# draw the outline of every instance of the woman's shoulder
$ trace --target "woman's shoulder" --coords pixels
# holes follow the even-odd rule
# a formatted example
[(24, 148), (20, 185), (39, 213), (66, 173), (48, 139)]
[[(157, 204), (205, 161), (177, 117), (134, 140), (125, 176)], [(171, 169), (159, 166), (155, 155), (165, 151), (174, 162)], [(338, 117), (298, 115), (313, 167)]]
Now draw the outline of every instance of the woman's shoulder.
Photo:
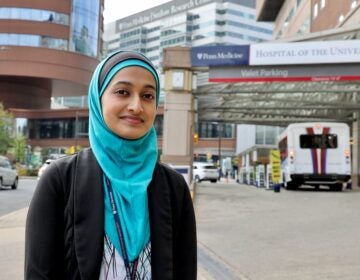
[(160, 170), (166, 174), (166, 175), (175, 177), (176, 178), (182, 177), (182, 175), (178, 172), (170, 165), (162, 162), (158, 162), (156, 166), (157, 169)]
[(167, 163), (158, 162), (155, 170), (158, 179), (164, 182), (166, 181), (170, 183), (171, 183), (172, 186), (178, 186), (180, 185), (186, 187), (188, 186), (183, 175), (181, 174), (170, 165), (166, 164)]
[(84, 165), (84, 166), (89, 165), (91, 157), (92, 158), (94, 158), (92, 151), (88, 148), (86, 148), (77, 153), (70, 155), (66, 155), (59, 158), (51, 162), (51, 163), (47, 169), (45, 170), (46, 174), (52, 174), (56, 173), (61, 175), (65, 174), (69, 174), (75, 167), (81, 165), (79, 166)]

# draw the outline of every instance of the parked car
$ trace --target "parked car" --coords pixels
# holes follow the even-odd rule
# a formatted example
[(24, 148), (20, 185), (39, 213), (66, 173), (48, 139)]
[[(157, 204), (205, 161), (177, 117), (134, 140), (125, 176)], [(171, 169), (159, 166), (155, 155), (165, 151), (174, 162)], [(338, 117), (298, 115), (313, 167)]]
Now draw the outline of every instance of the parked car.
[(193, 165), (193, 178), (196, 182), (207, 181), (211, 181), (212, 183), (216, 183), (218, 179), (219, 175), (219, 173), (218, 169), (214, 164), (210, 163), (198, 162), (194, 162)]
[(18, 185), (18, 174), (16, 168), (12, 166), (8, 158), (4, 156), (0, 156), (0, 188), (3, 186), (11, 186), (12, 189), (17, 189)]
[(39, 169), (38, 174), (38, 179), (39, 179), (48, 166), (55, 160), (53, 159), (47, 159)]

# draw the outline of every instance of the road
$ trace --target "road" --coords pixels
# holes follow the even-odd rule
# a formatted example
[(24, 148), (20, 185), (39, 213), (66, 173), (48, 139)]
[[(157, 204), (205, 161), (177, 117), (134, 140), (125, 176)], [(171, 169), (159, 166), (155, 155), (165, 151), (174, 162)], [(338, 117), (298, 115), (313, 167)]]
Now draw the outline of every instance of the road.
[(220, 184), (202, 183), (196, 186), (195, 206), (197, 221), (198, 240), (200, 245), (211, 253), (216, 267), (226, 269), (230, 276), (219, 278), (211, 268), (205, 268), (213, 279), (285, 280), (316, 280), (331, 279), (352, 280), (359, 279), (360, 271), (360, 219), (359, 210), (360, 192), (353, 191), (335, 192), (324, 190), (307, 189), (292, 191), (283, 190), (279, 193), (252, 186), (236, 184)]
[(35, 178), (25, 179), (21, 178), (19, 181), (18, 189), (14, 190), (10, 188), (4, 187), (0, 189), (0, 217), (4, 215), (23, 208), (28, 207), (37, 182)]
[[(352, 280), (359, 279), (360, 271), (360, 221), (359, 210), (360, 192), (349, 191), (339, 192), (332, 192), (325, 190), (316, 191), (312, 190), (288, 191), (282, 189), (280, 193), (244, 185), (223, 182), (214, 184), (210, 183), (201, 183), (196, 186), (194, 202), (197, 220), (198, 246), (199, 280), (237, 280), (298, 280), (316, 280), (331, 279)], [(22, 279), (24, 244), (24, 226), (26, 211), (35, 188), (36, 180), (21, 179), (17, 190), (4, 189), (0, 191), (0, 279)]]
[[(18, 190), (11, 190), (11, 188), (6, 188), (0, 189), (0, 272), (0, 280), (5, 279), (11, 279), (15, 280), (19, 279), (23, 279), (24, 253), (24, 233), (25, 219), (28, 207), (37, 183), (36, 179), (20, 179)], [(219, 266), (213, 265), (214, 259), (209, 256), (209, 252), (205, 248), (199, 247), (199, 255), (202, 259), (201, 264), (199, 267), (198, 280), (212, 280), (212, 279), (203, 267), (213, 267), (212, 271)]]

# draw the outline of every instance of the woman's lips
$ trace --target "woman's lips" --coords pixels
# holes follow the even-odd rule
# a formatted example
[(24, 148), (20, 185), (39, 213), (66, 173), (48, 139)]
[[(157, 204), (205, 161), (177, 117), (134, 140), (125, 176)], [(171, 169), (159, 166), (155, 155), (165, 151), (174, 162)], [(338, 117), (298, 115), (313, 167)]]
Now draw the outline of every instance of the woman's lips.
[(140, 117), (132, 116), (123, 116), (119, 118), (131, 124), (138, 124), (143, 123), (143, 121)]

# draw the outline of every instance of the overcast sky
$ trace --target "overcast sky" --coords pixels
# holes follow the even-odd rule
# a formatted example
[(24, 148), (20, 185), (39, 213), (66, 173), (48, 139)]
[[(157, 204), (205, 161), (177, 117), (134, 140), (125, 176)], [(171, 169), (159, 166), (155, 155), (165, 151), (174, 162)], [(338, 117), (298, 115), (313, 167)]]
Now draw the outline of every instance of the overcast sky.
[(131, 15), (135, 13), (140, 12), (153, 7), (171, 1), (167, 0), (111, 0), (105, 0), (104, 15), (104, 22), (105, 24), (127, 16)]

